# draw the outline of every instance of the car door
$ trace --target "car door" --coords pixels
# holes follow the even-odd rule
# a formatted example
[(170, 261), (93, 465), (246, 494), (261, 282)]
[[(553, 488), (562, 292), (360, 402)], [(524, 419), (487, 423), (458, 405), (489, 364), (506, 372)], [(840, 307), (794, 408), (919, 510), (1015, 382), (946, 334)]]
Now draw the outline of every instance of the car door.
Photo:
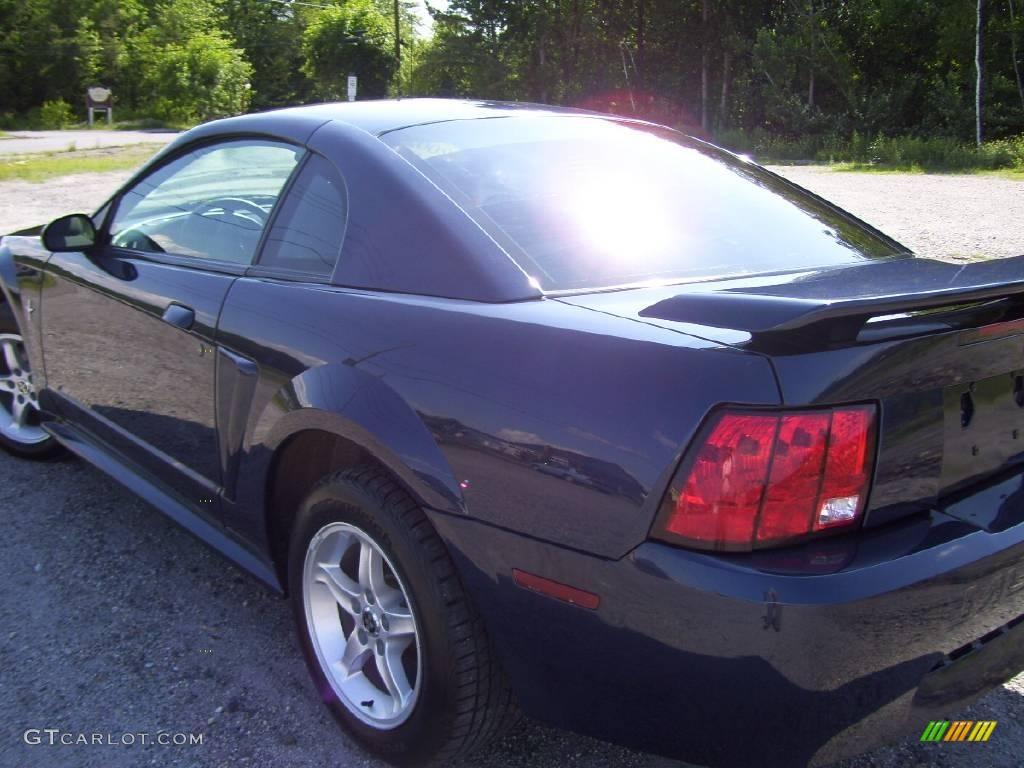
[[(258, 261), (233, 286), (221, 312), (218, 328), (218, 417), (224, 461), (222, 504), (224, 525), (235, 534), (257, 546), (266, 530), (258, 517), (251, 513), (260, 504), (252, 498), (254, 489), (238, 483), (246, 427), (254, 406), (257, 413), (280, 391), (282, 384), (303, 371), (315, 358), (291, 354), (300, 349), (296, 342), (323, 333), (322, 319), (310, 311), (310, 293), (329, 283), (340, 255), (347, 219), (347, 190), (338, 168), (323, 156), (310, 152), (290, 185), (287, 196), (277, 208), (263, 241)], [(262, 391), (257, 393), (258, 381), (263, 382)]]
[(215, 416), (215, 332), (219, 313), (230, 286), (252, 261), (272, 212), (304, 150), (276, 140), (236, 139), (188, 146), (122, 192), (115, 200), (95, 247), (85, 252), (55, 253), (48, 262), (41, 301), (43, 354), (48, 389), (54, 393), (59, 414), (194, 508), (217, 515), (218, 493), (222, 481)]

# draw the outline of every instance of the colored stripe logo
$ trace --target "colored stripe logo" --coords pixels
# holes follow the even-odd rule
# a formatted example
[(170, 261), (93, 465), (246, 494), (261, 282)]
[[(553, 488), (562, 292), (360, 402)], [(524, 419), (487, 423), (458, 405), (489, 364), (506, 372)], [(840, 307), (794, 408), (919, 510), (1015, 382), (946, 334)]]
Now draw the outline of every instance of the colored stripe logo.
[(931, 721), (922, 735), (920, 741), (925, 742), (952, 741), (988, 741), (998, 721)]

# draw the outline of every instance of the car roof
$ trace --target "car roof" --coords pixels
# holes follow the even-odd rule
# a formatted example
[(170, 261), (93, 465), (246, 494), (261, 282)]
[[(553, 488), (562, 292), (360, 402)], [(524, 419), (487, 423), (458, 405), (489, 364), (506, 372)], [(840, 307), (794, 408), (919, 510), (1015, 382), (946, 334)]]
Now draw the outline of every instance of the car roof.
[(592, 111), (521, 102), (512, 102), (426, 98), (399, 98), (395, 99), (324, 103), (292, 107), (235, 118), (239, 121), (265, 119), (269, 117), (303, 117), (347, 124), (378, 136), (391, 131), (422, 124), (459, 120), (530, 115), (584, 115), (609, 117)]
[[(327, 157), (346, 157), (348, 181), (367, 184), (349, 197), (350, 215), (355, 220), (358, 205), (368, 219), (374, 211), (393, 220), (359, 224), (368, 230), (376, 227), (391, 244), (346, 261), (347, 274), (334, 276), (342, 284), (352, 287), (480, 301), (514, 301), (541, 297), (542, 291), (500, 245), (433, 185), (380, 139), (383, 134), (414, 126), (464, 120), (518, 117), (556, 116), (566, 119), (592, 118), (642, 122), (593, 112), (526, 103), (435, 99), (395, 99), (387, 100), (306, 105), (222, 119), (197, 126), (168, 144), (126, 183), (130, 185), (168, 157), (197, 142), (250, 136), (275, 138), (309, 147)], [(393, 200), (381, 201), (378, 194), (382, 189), (405, 200), (402, 216), (406, 226), (394, 227)], [(381, 254), (418, 253), (414, 270), (398, 256), (387, 262)], [(416, 226), (408, 221), (418, 215)]]

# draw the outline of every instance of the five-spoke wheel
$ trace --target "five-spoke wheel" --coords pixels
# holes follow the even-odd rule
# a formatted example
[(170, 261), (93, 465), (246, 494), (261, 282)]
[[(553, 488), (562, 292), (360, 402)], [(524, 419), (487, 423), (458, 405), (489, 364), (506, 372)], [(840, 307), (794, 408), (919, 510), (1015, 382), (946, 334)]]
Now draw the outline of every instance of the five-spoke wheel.
[(516, 710), (480, 618), (460, 582), (450, 555), (428, 518), (413, 498), (379, 467), (357, 466), (328, 475), (312, 488), (301, 504), (289, 535), (288, 584), (303, 653), (319, 694), (350, 736), (372, 752), (399, 766), (449, 760), (466, 754), (486, 743), (515, 719)]
[(24, 349), (23, 340), (19, 335), (11, 333), (0, 334), (0, 431), (10, 439), (22, 443), (31, 444), (40, 442), (49, 436), (38, 425), (38, 401)]
[(367, 533), (348, 523), (332, 522), (321, 528), (311, 539), (307, 548), (302, 588), (306, 618), (317, 657), (339, 699), (354, 716), (379, 729), (394, 728), (406, 719), (415, 703), (420, 675), (420, 642), (408, 595), (393, 565), (381, 548)]
[(14, 454), (32, 458), (44, 458), (59, 452), (60, 448), (53, 437), (41, 427), (38, 398), (23, 340), (19, 332), (0, 328), (0, 444)]

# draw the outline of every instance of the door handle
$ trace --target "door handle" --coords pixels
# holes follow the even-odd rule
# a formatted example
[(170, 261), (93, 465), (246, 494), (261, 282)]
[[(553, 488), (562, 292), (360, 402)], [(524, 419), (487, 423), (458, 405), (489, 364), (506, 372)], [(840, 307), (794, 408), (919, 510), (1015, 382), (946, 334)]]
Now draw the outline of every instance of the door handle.
[(187, 330), (191, 328), (195, 320), (195, 314), (193, 309), (189, 307), (171, 302), (161, 317), (164, 321), (178, 328)]

